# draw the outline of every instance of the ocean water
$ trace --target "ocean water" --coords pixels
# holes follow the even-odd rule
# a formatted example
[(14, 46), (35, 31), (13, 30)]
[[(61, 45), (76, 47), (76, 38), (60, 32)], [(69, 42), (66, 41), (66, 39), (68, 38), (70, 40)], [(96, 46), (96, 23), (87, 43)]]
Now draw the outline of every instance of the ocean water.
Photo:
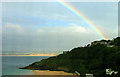
[(19, 69), (17, 68), (22, 67), (23, 67), (28, 65), (34, 62), (39, 61), (43, 59), (48, 58), (48, 56), (2, 56), (2, 75), (33, 75), (35, 74), (31, 71), (33, 70)]

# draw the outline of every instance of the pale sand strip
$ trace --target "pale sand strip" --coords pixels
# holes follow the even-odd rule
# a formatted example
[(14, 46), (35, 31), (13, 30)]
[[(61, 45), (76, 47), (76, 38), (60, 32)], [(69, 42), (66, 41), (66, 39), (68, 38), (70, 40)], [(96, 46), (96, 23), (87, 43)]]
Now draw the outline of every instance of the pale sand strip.
[(0, 55), (1, 56), (57, 56), (54, 54), (29, 54), (27, 55)]
[(69, 73), (62, 71), (54, 71), (44, 70), (46, 71), (42, 70), (33, 70), (33, 73), (36, 75), (76, 75), (73, 73)]

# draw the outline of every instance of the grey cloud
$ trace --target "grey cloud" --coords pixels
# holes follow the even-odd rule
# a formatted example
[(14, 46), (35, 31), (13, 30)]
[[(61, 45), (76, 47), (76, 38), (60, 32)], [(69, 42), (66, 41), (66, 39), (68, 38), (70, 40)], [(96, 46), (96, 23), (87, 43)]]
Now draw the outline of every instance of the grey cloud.
[[(60, 53), (60, 51), (66, 50), (70, 50), (70, 49), (75, 47), (82, 46), (89, 43), (97, 38), (99, 38), (92, 30), (88, 28), (89, 29), (80, 26), (74, 25), (69, 26), (65, 27), (61, 26), (55, 27), (41, 27), (37, 29), (30, 29), (23, 27), (19, 25), (13, 24), (8, 23), (3, 26), (3, 52), (12, 51), (10, 52), (16, 51), (17, 53), (20, 52), (28, 52), (33, 51), (37, 53)], [(9, 26), (7, 25), (9, 24)]]

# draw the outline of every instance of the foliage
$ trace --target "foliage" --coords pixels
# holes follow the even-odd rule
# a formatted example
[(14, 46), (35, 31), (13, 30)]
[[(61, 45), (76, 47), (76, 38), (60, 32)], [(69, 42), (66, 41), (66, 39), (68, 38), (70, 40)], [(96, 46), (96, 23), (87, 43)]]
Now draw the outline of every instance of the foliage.
[(65, 54), (61, 54), (57, 56), (51, 57), (47, 59), (44, 59), (39, 62), (34, 63), (28, 67), (33, 67), (33, 68), (38, 65), (38, 67), (36, 68), (41, 69), (58, 70), (64, 70), (62, 71), (72, 72), (77, 71), (81, 74), (83, 75), (87, 73), (92, 73), (97, 76), (105, 76), (105, 69), (111, 68), (112, 69), (120, 72), (120, 56), (119, 58), (120, 52), (120, 37), (118, 37), (112, 40), (109, 40), (110, 44), (110, 45), (114, 45), (113, 47), (109, 47), (106, 45), (101, 44), (91, 45), (90, 44), (84, 47), (79, 47), (75, 48), (70, 51), (69, 51)]

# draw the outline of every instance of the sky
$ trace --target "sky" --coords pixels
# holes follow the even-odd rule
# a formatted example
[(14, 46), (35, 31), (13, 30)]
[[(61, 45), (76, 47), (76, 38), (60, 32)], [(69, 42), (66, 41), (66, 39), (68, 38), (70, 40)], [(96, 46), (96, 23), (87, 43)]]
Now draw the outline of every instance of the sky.
[[(58, 2), (4, 2), (2, 5), (2, 41), (3, 53), (31, 53), (50, 54), (55, 54), (60, 53), (63, 51), (67, 51), (73, 49), (74, 47), (78, 47), (86, 45), (93, 41), (102, 39), (87, 23), (67, 8), (62, 5)], [(68, 2), (69, 4), (75, 8), (93, 23), (96, 24), (94, 25), (100, 29), (109, 40), (118, 36), (118, 3), (116, 2)]]

